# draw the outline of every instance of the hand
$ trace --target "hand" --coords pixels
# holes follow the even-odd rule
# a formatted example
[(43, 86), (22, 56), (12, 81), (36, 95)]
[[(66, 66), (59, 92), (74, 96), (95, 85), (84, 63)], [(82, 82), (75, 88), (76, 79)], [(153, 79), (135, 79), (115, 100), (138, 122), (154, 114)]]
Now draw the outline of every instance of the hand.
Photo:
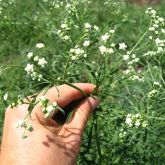
[[(15, 124), (18, 120), (23, 119), (27, 114), (28, 104), (21, 105), (16, 108), (6, 110), (4, 126), (2, 142), (0, 160), (0, 164), (5, 165), (71, 165), (76, 164), (76, 158), (79, 152), (83, 131), (86, 125), (88, 119), (93, 110), (95, 109), (98, 104), (98, 100), (91, 97), (88, 97), (78, 106), (70, 122), (66, 123), (61, 126), (58, 125), (57, 122), (52, 119), (45, 119), (40, 106), (38, 105), (33, 109), (32, 114), (32, 120), (29, 120), (29, 123), (33, 126), (34, 130), (28, 133), (27, 138), (23, 139), (21, 137), (23, 134), (24, 128), (15, 128)], [(77, 90), (67, 85), (61, 85), (56, 88), (54, 87), (48, 90), (45, 96), (52, 102), (56, 101), (60, 107), (64, 107), (74, 100), (77, 100), (83, 97), (81, 93)], [(95, 86), (91, 84), (85, 83), (77, 83), (76, 86), (83, 90), (86, 94), (90, 94), (94, 90)], [(59, 93), (59, 97), (57, 89), (58, 87)]]

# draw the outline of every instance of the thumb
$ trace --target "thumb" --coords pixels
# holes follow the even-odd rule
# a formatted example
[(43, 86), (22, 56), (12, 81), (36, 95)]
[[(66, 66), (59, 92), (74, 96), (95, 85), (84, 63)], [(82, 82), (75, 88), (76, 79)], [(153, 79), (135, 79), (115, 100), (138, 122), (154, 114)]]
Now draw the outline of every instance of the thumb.
[(84, 129), (89, 118), (94, 109), (98, 106), (99, 102), (99, 100), (97, 98), (89, 97), (83, 101), (76, 109), (76, 110), (73, 115), (71, 121), (69, 123), (65, 123), (64, 126), (64, 127), (83, 130)]

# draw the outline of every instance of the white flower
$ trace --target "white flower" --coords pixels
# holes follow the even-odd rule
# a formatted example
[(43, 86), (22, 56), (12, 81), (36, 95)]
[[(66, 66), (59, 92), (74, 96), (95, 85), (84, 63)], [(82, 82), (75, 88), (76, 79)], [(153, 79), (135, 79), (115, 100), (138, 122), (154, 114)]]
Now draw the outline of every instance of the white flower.
[(45, 58), (42, 58), (38, 60), (38, 65), (42, 66), (43, 67), (47, 64), (47, 60), (46, 62)]
[(45, 114), (45, 118), (50, 117), (50, 115), (54, 112), (58, 105), (57, 106), (57, 102), (53, 102), (53, 103), (46, 107), (46, 110), (44, 107), (43, 111)]
[(161, 84), (158, 82), (154, 82), (153, 84), (154, 86), (158, 86), (161, 87)]
[(85, 40), (87, 41), (84, 41), (83, 45), (84, 47), (88, 47), (90, 45), (90, 41), (89, 40)]
[(72, 56), (71, 58), (73, 61), (76, 60), (76, 56)]
[(39, 60), (39, 56), (35, 56), (34, 59), (34, 61), (38, 61)]
[(155, 31), (155, 34), (159, 34), (159, 31)]
[(150, 98), (155, 96), (158, 92), (158, 90), (152, 90), (152, 91), (148, 93), (148, 97)]
[(38, 78), (37, 81), (40, 82), (43, 77), (43, 75), (39, 74), (37, 78)]
[(6, 101), (8, 97), (8, 93), (7, 91), (3, 97), (3, 100)]
[(78, 55), (85, 53), (83, 52), (85, 51), (79, 48), (76, 48), (74, 51), (75, 54)]
[(110, 54), (114, 53), (114, 52), (113, 48), (107, 48), (107, 53), (111, 53)]
[(140, 125), (140, 120), (136, 120), (135, 125), (137, 127), (141, 126)]
[[(156, 38), (155, 41), (156, 44), (161, 46), (164, 46), (163, 42), (163, 41), (158, 38)], [(163, 45), (162, 45), (162, 44), (163, 44)]]
[(143, 121), (142, 126), (144, 128), (146, 128), (148, 126), (148, 122), (147, 121)]
[(122, 72), (127, 75), (128, 74), (132, 71), (129, 69), (127, 69)]
[(99, 31), (99, 27), (95, 25), (94, 26), (93, 28), (97, 31)]
[(152, 9), (151, 11), (150, 11), (152, 15), (156, 15), (156, 11)]
[(132, 54), (132, 58), (136, 58), (136, 55), (134, 54)]
[(111, 47), (115, 47), (115, 44), (113, 43), (112, 42)]
[(61, 24), (61, 28), (64, 29), (66, 29), (68, 27), (67, 24)]
[(45, 107), (41, 107), (43, 108), (41, 109), (43, 113), (46, 113), (46, 108)]
[(164, 22), (164, 18), (160, 17), (158, 19), (159, 22)]
[(145, 80), (141, 78), (137, 75), (132, 75), (130, 79), (134, 81), (134, 80), (143, 81)]
[(153, 38), (153, 36), (149, 36), (149, 39), (152, 40)]
[(127, 118), (133, 117), (132, 116), (132, 114), (127, 114)]
[(161, 33), (165, 33), (165, 29), (160, 30), (163, 32)]
[(151, 27), (150, 26), (149, 31), (155, 31), (155, 27)]
[(132, 126), (132, 119), (130, 117), (126, 117), (125, 123), (130, 127)]
[(138, 118), (142, 116), (138, 113), (136, 114), (135, 115), (136, 118)]
[(27, 58), (30, 59), (33, 57), (33, 52), (29, 52), (27, 55)]
[(159, 26), (157, 24), (153, 24), (153, 27), (158, 28)]
[(44, 76), (40, 74), (39, 73), (38, 78), (42, 78)]
[(126, 132), (126, 131), (121, 130), (120, 134), (119, 132), (119, 137), (121, 138), (125, 137), (127, 133)]
[(55, 6), (53, 6), (57, 9), (61, 7), (60, 6), (59, 4), (55, 4)]
[(37, 71), (36, 73), (35, 71), (31, 73), (32, 80), (35, 80), (37, 77)]
[(121, 50), (125, 50), (127, 47), (128, 46), (124, 43), (120, 43), (119, 46), (120, 51)]
[(58, 30), (57, 33), (58, 34), (60, 35), (61, 31), (62, 30)]
[(65, 7), (66, 8), (70, 8), (71, 6), (72, 5), (68, 3)]
[(86, 29), (91, 29), (92, 27), (89, 23), (85, 23), (84, 26)]
[(69, 40), (70, 38), (67, 34), (65, 37), (64, 35), (64, 40)]
[(86, 58), (87, 56), (87, 54), (84, 54), (83, 57)]
[(25, 71), (28, 73), (32, 73), (34, 71), (34, 67), (33, 64), (27, 64), (26, 68), (25, 66)]
[(26, 125), (25, 120), (22, 119), (18, 120), (15, 124), (15, 126), (16, 128), (21, 127), (26, 127)]
[(134, 62), (138, 62), (139, 60), (139, 58), (135, 58), (134, 61)]
[(40, 99), (41, 101), (45, 101), (47, 98), (44, 96), (40, 96)]
[(114, 32), (115, 34), (115, 30), (109, 30), (109, 33), (113, 34)]
[(102, 55), (103, 54), (107, 51), (107, 48), (106, 47), (102, 45), (102, 46), (99, 47), (99, 49)]
[(154, 85), (160, 85), (160, 83), (158, 82), (154, 82)]
[(128, 54), (123, 56), (123, 60), (126, 61), (130, 58)]
[(46, 101), (48, 99), (44, 96), (40, 96), (40, 101)]
[(105, 33), (102, 37), (101, 35), (101, 40), (103, 41), (107, 41), (109, 39), (110, 35), (107, 34), (109, 33)]
[(36, 48), (40, 49), (45, 47), (46, 46), (42, 43), (37, 43), (36, 46)]
[(46, 109), (47, 113), (49, 113), (49, 114), (53, 112), (54, 110), (54, 106), (53, 105), (49, 105)]
[(74, 53), (75, 50), (74, 49), (70, 49), (70, 53)]
[(164, 51), (162, 47), (158, 47), (158, 48), (157, 52), (160, 53), (162, 53)]

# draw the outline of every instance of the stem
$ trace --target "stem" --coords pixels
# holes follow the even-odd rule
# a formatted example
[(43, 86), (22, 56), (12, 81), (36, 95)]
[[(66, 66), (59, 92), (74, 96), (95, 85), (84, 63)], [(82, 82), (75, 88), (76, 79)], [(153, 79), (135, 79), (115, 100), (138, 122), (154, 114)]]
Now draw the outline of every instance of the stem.
[(7, 66), (7, 67), (2, 69), (1, 71), (0, 69), (0, 73), (2, 73), (4, 71), (14, 67), (17, 68), (23, 69), (23, 67), (12, 65), (11, 66)]
[(76, 9), (75, 15), (77, 20), (77, 21), (79, 25), (80, 30), (82, 33), (82, 29), (81, 25), (77, 11)]
[(94, 126), (96, 139), (96, 143), (98, 151), (99, 159), (99, 165), (103, 164), (102, 163), (102, 157), (100, 143), (98, 133), (97, 119), (97, 116), (95, 112), (93, 115), (94, 119), (95, 123), (94, 121)]
[(102, 79), (98, 82), (94, 91), (93, 94), (98, 95), (98, 90), (100, 86), (101, 86), (105, 79), (106, 75), (106, 60), (104, 56), (103, 70), (104, 68), (103, 72), (104, 70)]
[(69, 53), (69, 56), (67, 60), (67, 63), (66, 63), (64, 72), (63, 77), (63, 81), (65, 81), (67, 74), (67, 72), (70, 60), (71, 57)]
[[(134, 51), (134, 50), (139, 44), (143, 39), (147, 33), (149, 28), (147, 28), (147, 29), (138, 41), (135, 45), (131, 50), (130, 53)], [(151, 26), (152, 22), (151, 20), (149, 27)]]
[(139, 44), (143, 39), (147, 33), (148, 31), (148, 29), (147, 29), (138, 41), (135, 45), (131, 50), (130, 52), (131, 54), (134, 50)]

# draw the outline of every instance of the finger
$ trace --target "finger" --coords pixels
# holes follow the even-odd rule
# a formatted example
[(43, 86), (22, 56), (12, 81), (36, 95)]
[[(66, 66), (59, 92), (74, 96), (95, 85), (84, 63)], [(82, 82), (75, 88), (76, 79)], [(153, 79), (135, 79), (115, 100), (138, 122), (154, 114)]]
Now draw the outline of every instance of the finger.
[[(48, 98), (50, 102), (52, 102), (56, 101), (59, 106), (63, 107), (70, 103), (71, 102), (75, 100), (77, 100), (83, 97), (83, 94), (81, 92), (74, 88), (65, 84), (59, 86), (50, 88), (45, 94), (46, 98)], [(95, 86), (95, 85), (88, 83), (75, 83), (77, 84), (72, 84), (74, 85), (78, 88), (81, 89), (84, 93), (89, 94), (94, 90)], [(42, 121), (45, 121), (44, 116), (44, 115), (41, 110), (41, 108), (40, 106), (36, 106), (33, 111), (32, 114)]]
[[(55, 87), (50, 88), (45, 95), (50, 101), (51, 102), (55, 101), (57, 102), (59, 106), (63, 107), (70, 103), (71, 102), (75, 100), (77, 100), (83, 97), (83, 94), (78, 90), (73, 87), (72, 87), (68, 85), (64, 84), (65, 85), (62, 85)], [(94, 91), (95, 85), (88, 83), (74, 83), (76, 84), (72, 84), (82, 90), (84, 93), (88, 94), (92, 93), (93, 89)]]
[(88, 120), (90, 116), (94, 109), (98, 106), (99, 102), (99, 100), (95, 98), (90, 97), (86, 99), (84, 100), (86, 101), (84, 101), (79, 105), (74, 113), (70, 122), (69, 123), (65, 123), (63, 127), (65, 131), (67, 129), (72, 129), (73, 132), (74, 128), (76, 130), (81, 130), (81, 133), (85, 127)]

